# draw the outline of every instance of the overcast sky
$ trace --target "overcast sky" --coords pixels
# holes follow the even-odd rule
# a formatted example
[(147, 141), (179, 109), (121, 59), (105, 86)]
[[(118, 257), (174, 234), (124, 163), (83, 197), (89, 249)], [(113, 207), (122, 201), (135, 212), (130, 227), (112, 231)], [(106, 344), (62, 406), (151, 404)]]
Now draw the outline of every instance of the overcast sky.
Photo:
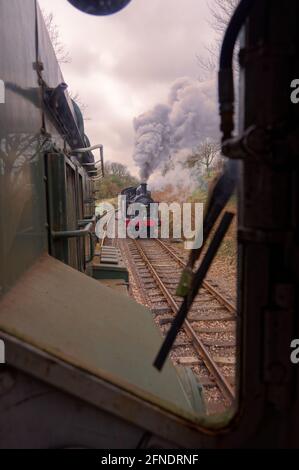
[(197, 79), (199, 71), (196, 55), (205, 54), (205, 46), (213, 41), (214, 34), (209, 22), (208, 0), (134, 0), (122, 11), (109, 17), (95, 17), (81, 13), (64, 0), (39, 0), (40, 6), (47, 12), (52, 12), (59, 27), (62, 40), (69, 51), (72, 59), (72, 63), (62, 65), (64, 77), (73, 93), (78, 92), (82, 100), (88, 107), (86, 111), (86, 132), (92, 143), (103, 143), (105, 148), (105, 159), (126, 163), (132, 172), (138, 174), (132, 159), (134, 140), (133, 119), (159, 102), (166, 102), (171, 85), (177, 79), (185, 76)]

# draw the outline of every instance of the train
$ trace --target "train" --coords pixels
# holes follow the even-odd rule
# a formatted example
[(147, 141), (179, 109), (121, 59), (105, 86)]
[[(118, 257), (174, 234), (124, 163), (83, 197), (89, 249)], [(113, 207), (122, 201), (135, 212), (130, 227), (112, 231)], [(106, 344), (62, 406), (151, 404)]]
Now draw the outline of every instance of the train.
[[(144, 236), (149, 237), (157, 230), (160, 225), (158, 210), (158, 202), (153, 200), (151, 193), (147, 187), (147, 183), (143, 182), (139, 186), (126, 188), (121, 191), (121, 196), (126, 197), (126, 226), (133, 222), (137, 214), (138, 219), (134, 225), (137, 230), (141, 232), (144, 230)], [(140, 204), (144, 209), (145, 214), (141, 217), (138, 213), (137, 206)]]
[[(70, 446), (87, 448), (109, 446), (136, 447), (145, 434), (142, 415), (143, 403), (155, 414), (159, 408), (165, 406), (191, 415), (201, 401), (200, 387), (179, 373), (169, 361), (161, 375), (152, 365), (152, 359), (160, 344), (160, 335), (146, 309), (121, 292), (116, 292), (105, 286), (104, 271), (99, 275), (96, 254), (95, 228), (98, 221), (95, 211), (98, 185), (104, 176), (104, 149), (101, 143), (92, 145), (85, 133), (83, 116), (79, 106), (70, 96), (47, 31), (37, 0), (0, 0), (1, 43), (0, 62), (1, 77), (5, 92), (4, 102), (0, 106), (0, 213), (0, 287), (0, 344), (5, 346), (5, 364), (0, 363), (0, 448), (66, 448)], [(144, 195), (139, 193), (138, 200), (144, 200)]]
[[(0, 0), (0, 89), (5, 91), (0, 106), (0, 342), (0, 448), (99, 449), (152, 449), (295, 448), (299, 446), (299, 367), (290, 360), (291, 343), (298, 335), (299, 256), (298, 247), (298, 217), (299, 145), (297, 136), (299, 109), (290, 99), (290, 84), (299, 74), (298, 1), (290, 0), (282, 12), (281, 0), (241, 0), (229, 22), (222, 42), (219, 65), (219, 103), (222, 152), (227, 158), (227, 163), (211, 194), (205, 214), (205, 234), (211, 231), (233, 188), (237, 186), (239, 197), (238, 226), (238, 322), (236, 397), (234, 407), (223, 415), (209, 417), (201, 403), (200, 384), (180, 374), (168, 359), (161, 371), (152, 364), (163, 341), (150, 311), (129, 298), (102, 285), (94, 276), (96, 186), (103, 176), (103, 144), (89, 144), (79, 106), (69, 97), (37, 0)], [(134, 9), (134, 0), (85, 1), (69, 0), (69, 4), (81, 11), (83, 21), (85, 14), (108, 15), (128, 5)], [(236, 39), (240, 38), (239, 109), (236, 126), (233, 62)]]

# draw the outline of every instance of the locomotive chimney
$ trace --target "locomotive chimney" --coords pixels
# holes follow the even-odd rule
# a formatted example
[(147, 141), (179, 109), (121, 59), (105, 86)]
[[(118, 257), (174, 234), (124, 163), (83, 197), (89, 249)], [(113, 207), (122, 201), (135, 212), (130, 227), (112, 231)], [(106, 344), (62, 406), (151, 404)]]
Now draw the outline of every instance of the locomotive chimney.
[(146, 182), (142, 182), (140, 185), (140, 193), (144, 195), (147, 195), (147, 184)]

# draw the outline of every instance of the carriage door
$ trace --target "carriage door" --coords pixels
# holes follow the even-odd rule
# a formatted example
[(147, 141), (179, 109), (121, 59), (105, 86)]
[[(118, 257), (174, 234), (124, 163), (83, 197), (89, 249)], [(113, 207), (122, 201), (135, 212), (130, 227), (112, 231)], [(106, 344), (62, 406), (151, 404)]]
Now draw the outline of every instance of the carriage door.
[(82, 200), (82, 195), (78, 194), (78, 178), (76, 166), (62, 153), (52, 153), (46, 155), (46, 175), (47, 197), (49, 236), (49, 251), (51, 255), (76, 269), (83, 271), (85, 266), (84, 240), (75, 237), (67, 236), (55, 236), (52, 234), (65, 234), (78, 230), (83, 207), (83, 203), (79, 208), (78, 201)]

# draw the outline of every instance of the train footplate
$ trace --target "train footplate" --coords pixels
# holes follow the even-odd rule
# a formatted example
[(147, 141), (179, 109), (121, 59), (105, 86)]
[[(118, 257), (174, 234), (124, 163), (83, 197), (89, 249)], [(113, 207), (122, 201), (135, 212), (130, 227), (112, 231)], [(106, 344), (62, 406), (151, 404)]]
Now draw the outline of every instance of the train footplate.
[[(51, 382), (58, 368), (72, 368), (72, 374), (79, 375), (84, 371), (84, 377), (89, 377), (94, 386), (104, 387), (113, 385), (118, 390), (151, 402), (156, 405), (161, 405), (191, 413), (193, 409), (172, 364), (169, 360), (161, 374), (152, 365), (152, 360), (161, 342), (161, 336), (155, 325), (149, 310), (128, 297), (110, 289), (88, 276), (45, 254), (23, 275), (12, 289), (0, 299), (0, 333), (7, 342), (6, 360), (11, 365), (45, 382)], [(79, 395), (82, 400), (87, 400), (89, 387), (85, 386), (81, 396), (80, 387), (69, 386), (62, 372), (57, 379), (60, 383), (56, 385), (71, 394)], [(45, 354), (52, 359), (45, 361), (45, 366), (34, 366), (33, 362), (26, 359), (26, 351), (33, 347), (41, 362)], [(22, 344), (22, 353), (14, 354), (12, 344), (16, 341)], [(100, 396), (100, 391), (93, 396)]]

